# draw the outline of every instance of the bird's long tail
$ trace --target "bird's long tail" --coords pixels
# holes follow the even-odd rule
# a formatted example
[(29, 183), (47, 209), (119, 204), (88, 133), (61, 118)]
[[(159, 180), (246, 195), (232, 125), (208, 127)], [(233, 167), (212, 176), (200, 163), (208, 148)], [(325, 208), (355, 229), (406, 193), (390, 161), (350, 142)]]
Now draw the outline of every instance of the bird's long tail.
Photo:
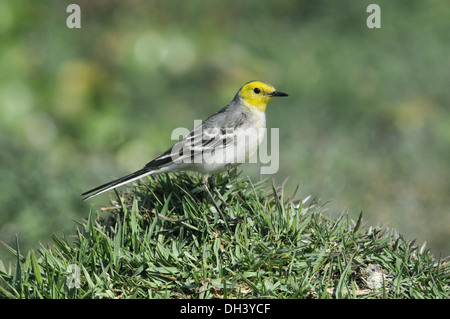
[(104, 184), (90, 190), (80, 195), (83, 196), (89, 195), (86, 197), (82, 199), (86, 200), (103, 193), (120, 186), (141, 178), (151, 174), (155, 172), (155, 170), (151, 170), (144, 168), (125, 176)]

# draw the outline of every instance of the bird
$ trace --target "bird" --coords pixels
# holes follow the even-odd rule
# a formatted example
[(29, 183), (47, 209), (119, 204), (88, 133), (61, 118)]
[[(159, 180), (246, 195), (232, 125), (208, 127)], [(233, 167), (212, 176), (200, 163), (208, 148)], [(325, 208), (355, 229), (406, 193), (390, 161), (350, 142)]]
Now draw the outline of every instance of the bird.
[(177, 171), (192, 171), (202, 174), (201, 185), (228, 228), (229, 224), (226, 219), (208, 187), (207, 183), (226, 208), (226, 202), (216, 187), (216, 177), (218, 173), (235, 167), (244, 162), (255, 153), (261, 143), (264, 136), (266, 125), (265, 111), (268, 103), (273, 97), (285, 97), (289, 94), (278, 91), (270, 84), (257, 80), (252, 80), (242, 86), (229, 104), (210, 116), (179, 141), (166, 151), (149, 162), (142, 168), (132, 173), (96, 187), (81, 194), (86, 200), (113, 189), (152, 174), (167, 173)]

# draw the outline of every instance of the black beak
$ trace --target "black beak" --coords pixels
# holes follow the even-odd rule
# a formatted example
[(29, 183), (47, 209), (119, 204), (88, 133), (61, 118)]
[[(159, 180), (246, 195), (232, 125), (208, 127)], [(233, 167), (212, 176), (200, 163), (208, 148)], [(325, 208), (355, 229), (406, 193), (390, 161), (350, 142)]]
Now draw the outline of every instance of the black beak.
[(278, 96), (288, 96), (288, 94), (283, 92), (277, 91), (273, 91), (273, 92), (268, 95), (275, 97)]

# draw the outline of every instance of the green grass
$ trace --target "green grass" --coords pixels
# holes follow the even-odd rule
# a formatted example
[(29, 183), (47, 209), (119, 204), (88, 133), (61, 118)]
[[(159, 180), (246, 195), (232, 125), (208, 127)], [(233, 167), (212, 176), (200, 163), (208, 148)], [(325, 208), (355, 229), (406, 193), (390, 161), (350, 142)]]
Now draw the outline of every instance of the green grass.
[(19, 249), (3, 244), (4, 248), (15, 256), (17, 262), (6, 265), (0, 261), (0, 297), (5, 298), (443, 298), (449, 298), (449, 285), (450, 265), (447, 259), (435, 259), (425, 247), (418, 247), (387, 227), (366, 227), (361, 217), (356, 221), (351, 220), (345, 212), (335, 221), (323, 215), (324, 206), (310, 200), (303, 201), (293, 200), (295, 194), (284, 194), (282, 187), (276, 187), (266, 180), (253, 184), (245, 177), (225, 174), (218, 177), (217, 185), (230, 206), (223, 212), (233, 220), (229, 232), (201, 189), (198, 176), (180, 174), (154, 176), (128, 193), (121, 193), (111, 206), (93, 210), (86, 221), (78, 223), (75, 238), (53, 234), (53, 243), (23, 254)]

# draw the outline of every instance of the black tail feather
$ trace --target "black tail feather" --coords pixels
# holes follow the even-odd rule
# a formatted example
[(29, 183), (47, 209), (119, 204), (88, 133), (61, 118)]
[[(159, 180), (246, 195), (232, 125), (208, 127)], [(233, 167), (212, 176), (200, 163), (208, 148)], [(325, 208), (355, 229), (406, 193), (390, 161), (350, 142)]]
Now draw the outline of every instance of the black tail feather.
[(115, 186), (123, 185), (124, 184), (128, 181), (134, 180), (149, 173), (149, 170), (145, 169), (142, 169), (122, 177), (104, 184), (94, 188), (81, 194), (81, 196), (88, 196), (82, 200), (86, 200), (99, 194), (103, 192), (107, 189), (111, 189), (115, 188)]

